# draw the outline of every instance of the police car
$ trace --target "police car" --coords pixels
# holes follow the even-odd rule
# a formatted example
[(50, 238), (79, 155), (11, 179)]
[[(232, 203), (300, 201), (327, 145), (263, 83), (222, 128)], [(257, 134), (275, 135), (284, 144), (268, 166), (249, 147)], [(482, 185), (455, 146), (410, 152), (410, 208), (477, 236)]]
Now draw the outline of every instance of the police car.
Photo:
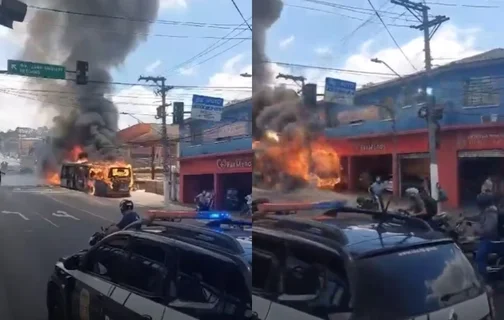
[(251, 222), (235, 221), (227, 213), (217, 212), (196, 213), (151, 211), (148, 219), (133, 223), (123, 230), (110, 235), (89, 249), (59, 260), (56, 264), (47, 286), (47, 305), (50, 320), (105, 320), (140, 319), (163, 320), (216, 319), (255, 319), (251, 306)]
[[(454, 242), (435, 231), (422, 220), (406, 216), (376, 212), (347, 207), (341, 202), (285, 204), (266, 203), (258, 205), (260, 216), (253, 221), (253, 262), (252, 305), (259, 319), (269, 320), (284, 319), (309, 320), (325, 319), (336, 320), (350, 319), (425, 320), (487, 320), (494, 319), (493, 307), (489, 293), (468, 260)], [(284, 216), (277, 213), (284, 211), (315, 210), (325, 210), (322, 215), (300, 218), (299, 214)]]

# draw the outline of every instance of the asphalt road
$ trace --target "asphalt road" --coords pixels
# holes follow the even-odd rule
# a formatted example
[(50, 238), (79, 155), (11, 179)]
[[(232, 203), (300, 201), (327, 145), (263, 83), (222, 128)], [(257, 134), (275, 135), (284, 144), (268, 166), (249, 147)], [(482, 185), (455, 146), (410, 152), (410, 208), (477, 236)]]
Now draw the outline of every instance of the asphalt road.
[[(79, 192), (65, 189), (40, 186), (20, 186), (16, 182), (17, 186), (0, 186), (0, 320), (46, 320), (45, 291), (47, 281), (58, 258), (86, 248), (89, 237), (101, 227), (119, 221), (118, 199), (98, 198)], [(149, 207), (137, 207), (137, 212), (142, 215)]]

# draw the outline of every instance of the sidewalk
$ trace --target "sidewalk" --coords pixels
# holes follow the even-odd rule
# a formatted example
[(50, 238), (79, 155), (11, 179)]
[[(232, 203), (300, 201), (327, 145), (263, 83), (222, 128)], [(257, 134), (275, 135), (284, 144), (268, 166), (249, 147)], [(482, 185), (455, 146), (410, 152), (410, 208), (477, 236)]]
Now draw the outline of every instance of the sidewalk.
[[(134, 202), (136, 205), (146, 207), (158, 208), (160, 209), (165, 208), (164, 201), (164, 197), (165, 196), (153, 193), (145, 192), (145, 190), (139, 190), (131, 192), (130, 200)], [(189, 206), (175, 202), (169, 204), (168, 210), (172, 210), (189, 211), (193, 210), (193, 208)]]

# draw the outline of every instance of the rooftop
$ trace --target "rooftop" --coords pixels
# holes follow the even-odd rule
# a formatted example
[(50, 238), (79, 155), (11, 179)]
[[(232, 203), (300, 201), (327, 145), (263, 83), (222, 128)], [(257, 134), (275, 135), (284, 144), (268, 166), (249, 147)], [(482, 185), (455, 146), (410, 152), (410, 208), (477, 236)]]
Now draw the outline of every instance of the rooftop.
[[(430, 75), (435, 75), (458, 68), (463, 68), (474, 65), (492, 63), (504, 62), (504, 48), (497, 48), (486, 52), (462, 59), (437, 67), (432, 68)], [(418, 72), (383, 82), (378, 83), (374, 85), (367, 86), (356, 91), (358, 95), (370, 93), (374, 91), (394, 86), (401, 83), (417, 80), (425, 75), (426, 71), (424, 70)]]

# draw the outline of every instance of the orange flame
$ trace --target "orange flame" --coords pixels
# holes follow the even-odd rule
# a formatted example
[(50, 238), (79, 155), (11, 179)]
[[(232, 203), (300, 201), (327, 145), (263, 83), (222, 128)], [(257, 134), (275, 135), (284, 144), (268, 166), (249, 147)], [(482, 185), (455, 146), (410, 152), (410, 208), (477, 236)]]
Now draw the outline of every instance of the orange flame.
[(253, 142), (253, 147), (256, 152), (255, 170), (261, 172), (265, 181), (270, 183), (274, 183), (275, 175), (281, 172), (293, 177), (300, 179), (320, 188), (332, 188), (340, 182), (340, 176), (341, 172), (340, 159), (338, 155), (327, 141), (322, 137), (307, 143), (305, 137), (305, 133), (300, 130), (293, 137), (285, 138), (273, 131), (267, 131), (262, 140)]
[(60, 177), (58, 173), (54, 172), (46, 172), (45, 177), (46, 182), (51, 185), (59, 185), (60, 183)]

